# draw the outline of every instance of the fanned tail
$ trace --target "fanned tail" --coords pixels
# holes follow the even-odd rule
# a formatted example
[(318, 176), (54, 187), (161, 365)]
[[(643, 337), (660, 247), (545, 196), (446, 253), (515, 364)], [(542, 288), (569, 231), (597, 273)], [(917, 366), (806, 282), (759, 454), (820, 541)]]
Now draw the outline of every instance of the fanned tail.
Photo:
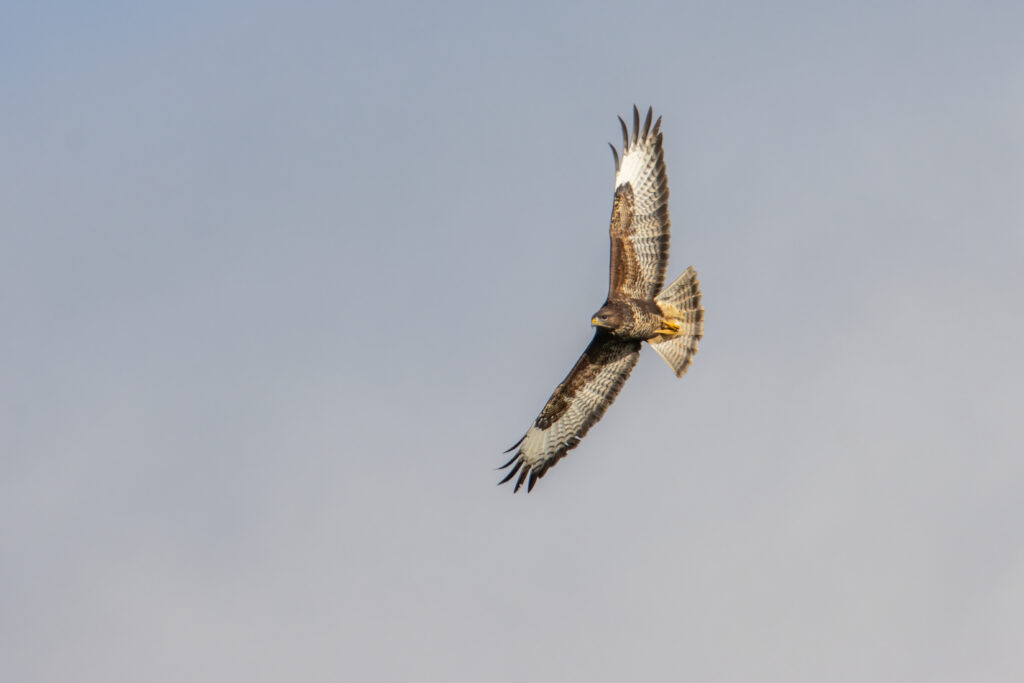
[(665, 319), (678, 327), (678, 331), (670, 335), (660, 334), (647, 340), (655, 351), (665, 360), (678, 377), (683, 377), (698, 350), (698, 344), (703, 335), (704, 321), (704, 309), (701, 303), (701, 294), (699, 282), (695, 269), (691, 266), (659, 295), (655, 299)]

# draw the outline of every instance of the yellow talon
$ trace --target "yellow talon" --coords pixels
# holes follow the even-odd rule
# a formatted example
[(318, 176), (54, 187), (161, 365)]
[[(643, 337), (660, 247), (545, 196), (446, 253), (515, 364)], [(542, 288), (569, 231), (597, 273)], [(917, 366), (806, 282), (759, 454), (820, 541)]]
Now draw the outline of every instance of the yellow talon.
[(656, 334), (670, 336), (677, 335), (681, 327), (677, 322), (663, 318), (662, 323), (662, 328), (656, 331)]

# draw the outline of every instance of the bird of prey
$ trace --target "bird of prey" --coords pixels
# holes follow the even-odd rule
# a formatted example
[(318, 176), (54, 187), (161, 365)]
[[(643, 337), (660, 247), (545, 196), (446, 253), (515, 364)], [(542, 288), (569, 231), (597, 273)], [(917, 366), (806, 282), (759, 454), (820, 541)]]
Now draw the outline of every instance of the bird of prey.
[(660, 116), (651, 126), (653, 111), (649, 108), (641, 128), (639, 111), (633, 107), (632, 133), (620, 116), (622, 135), (622, 155), (611, 145), (615, 164), (615, 189), (610, 225), (611, 252), (608, 295), (606, 301), (590, 320), (596, 334), (566, 378), (558, 385), (527, 433), (506, 452), (517, 451), (501, 469), (511, 468), (499, 485), (515, 478), (515, 493), (527, 482), (527, 490), (578, 443), (611, 405), (637, 362), (643, 340), (648, 342), (680, 378), (687, 370), (702, 338), (704, 313), (697, 274), (692, 266), (662, 291), (669, 253), (668, 185), (663, 154)]

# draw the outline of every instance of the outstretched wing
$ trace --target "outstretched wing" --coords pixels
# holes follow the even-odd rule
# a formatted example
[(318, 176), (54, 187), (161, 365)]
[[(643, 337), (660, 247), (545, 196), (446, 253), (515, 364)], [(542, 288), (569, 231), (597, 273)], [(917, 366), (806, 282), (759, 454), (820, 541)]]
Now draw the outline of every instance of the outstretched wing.
[(518, 491), (527, 479), (529, 492), (539, 478), (571, 449), (575, 447), (592, 426), (600, 419), (616, 397), (638, 360), (641, 342), (618, 340), (599, 330), (569, 374), (555, 390), (531, 428), (509, 451), (518, 448), (514, 456), (501, 469), (513, 467), (499, 484), (506, 483), (518, 474), (514, 490)]
[(660, 116), (651, 129), (652, 109), (648, 111), (641, 130), (638, 109), (634, 105), (632, 136), (623, 120), (619, 118), (622, 130), (622, 160), (612, 145), (616, 168), (614, 201), (610, 226), (611, 250), (608, 300), (628, 298), (651, 300), (660, 292), (664, 281), (669, 252), (669, 238), (670, 224), (668, 210), (669, 190), (663, 154)]

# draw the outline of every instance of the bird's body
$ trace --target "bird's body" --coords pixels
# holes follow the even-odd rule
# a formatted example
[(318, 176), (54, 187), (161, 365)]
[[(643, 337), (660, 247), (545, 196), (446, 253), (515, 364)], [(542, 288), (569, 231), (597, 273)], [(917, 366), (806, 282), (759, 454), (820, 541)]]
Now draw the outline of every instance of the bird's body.
[(668, 257), (669, 237), (668, 194), (659, 118), (651, 128), (652, 112), (649, 108), (641, 130), (638, 110), (634, 106), (632, 136), (620, 117), (623, 135), (622, 158), (612, 146), (616, 167), (615, 192), (610, 228), (611, 248), (609, 290), (606, 301), (590, 320), (596, 329), (594, 338), (563, 382), (558, 386), (528, 432), (509, 451), (519, 449), (504, 467), (513, 467), (500, 484), (516, 478), (515, 492), (525, 483), (531, 491), (537, 479), (576, 445), (614, 400), (638, 360), (642, 341), (650, 343), (680, 378), (686, 372), (703, 334), (703, 310), (697, 274), (692, 267), (662, 292)]
[(661, 326), (663, 319), (662, 312), (653, 301), (629, 298), (625, 299), (608, 300), (594, 316), (592, 322), (595, 326), (604, 328), (609, 335), (621, 339), (629, 339), (644, 340), (654, 335)]

